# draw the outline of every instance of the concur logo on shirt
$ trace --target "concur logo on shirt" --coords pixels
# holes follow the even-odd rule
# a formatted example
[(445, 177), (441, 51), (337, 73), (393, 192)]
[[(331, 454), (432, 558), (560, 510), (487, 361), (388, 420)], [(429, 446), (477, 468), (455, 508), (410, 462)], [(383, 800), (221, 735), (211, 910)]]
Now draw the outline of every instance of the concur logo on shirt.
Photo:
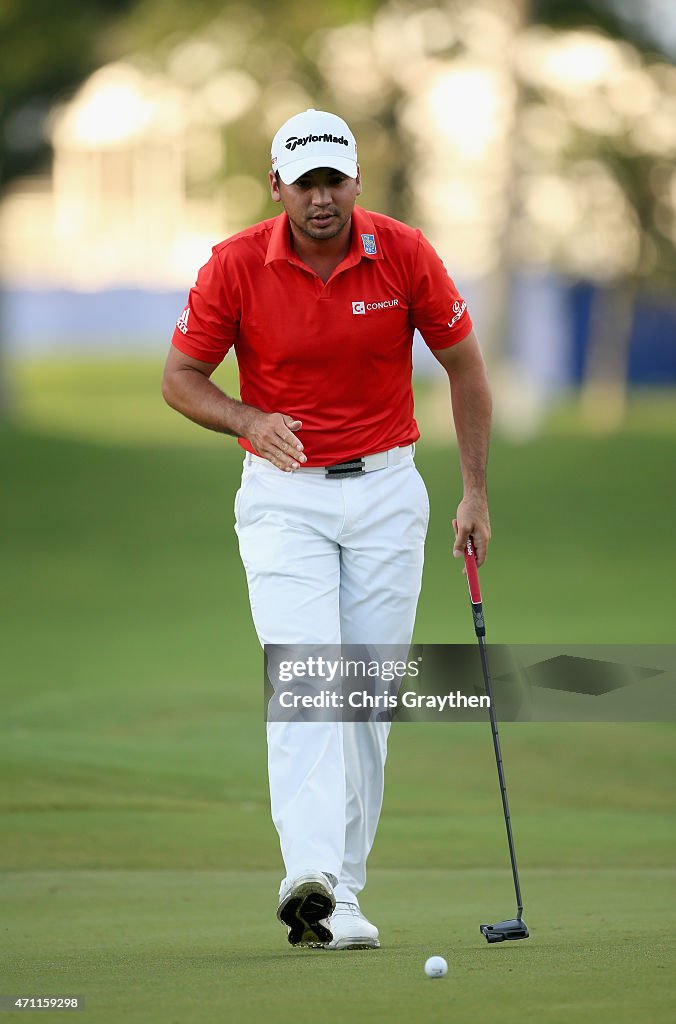
[(354, 315), (364, 315), (368, 311), (372, 311), (396, 307), (399, 305), (399, 300), (395, 298), (375, 302), (355, 301), (352, 302), (352, 311)]

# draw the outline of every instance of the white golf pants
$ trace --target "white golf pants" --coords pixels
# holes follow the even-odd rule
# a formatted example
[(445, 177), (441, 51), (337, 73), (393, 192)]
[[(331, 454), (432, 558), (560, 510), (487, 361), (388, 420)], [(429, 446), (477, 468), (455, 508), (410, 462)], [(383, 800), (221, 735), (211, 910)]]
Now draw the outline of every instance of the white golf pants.
[[(382, 469), (340, 480), (305, 472), (284, 473), (265, 461), (249, 455), (245, 459), (241, 485), (235, 500), (236, 530), (247, 577), (253, 621), (261, 644), (386, 644), (407, 646), (411, 641), (423, 570), (423, 552), (429, 514), (427, 491), (410, 453)], [(269, 722), (267, 727), (269, 779), (272, 817), (278, 832), (287, 879), (307, 871), (323, 871), (337, 879), (336, 899), (354, 901), (366, 882), (366, 861), (372, 846), (381, 810), (389, 722)], [(397, 449), (389, 459), (400, 457)]]

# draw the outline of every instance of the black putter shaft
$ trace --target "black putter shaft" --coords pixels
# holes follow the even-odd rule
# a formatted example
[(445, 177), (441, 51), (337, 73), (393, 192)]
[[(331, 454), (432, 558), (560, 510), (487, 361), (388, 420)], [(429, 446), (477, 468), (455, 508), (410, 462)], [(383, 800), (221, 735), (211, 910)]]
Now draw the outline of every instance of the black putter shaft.
[(517, 915), (515, 919), (491, 925), (481, 925), (480, 930), (489, 942), (526, 938), (529, 934), (526, 924), (522, 921), (523, 907), (507, 793), (497, 720), (494, 705), (494, 698), (485, 637), (485, 624), (476, 557), (473, 541), (470, 535), (466, 545), (464, 556), (475, 631), (478, 641), (486, 693), (489, 698), (489, 712), (494, 749), (501, 794), (517, 908)]

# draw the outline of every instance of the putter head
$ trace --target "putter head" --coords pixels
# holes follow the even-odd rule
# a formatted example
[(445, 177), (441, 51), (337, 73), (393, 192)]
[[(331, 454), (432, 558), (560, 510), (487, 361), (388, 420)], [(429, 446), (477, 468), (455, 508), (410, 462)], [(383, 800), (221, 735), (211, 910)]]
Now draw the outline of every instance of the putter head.
[(529, 931), (524, 921), (518, 918), (500, 922), (493, 924), (484, 924), (480, 925), (480, 931), (489, 943), (501, 942), (507, 940), (515, 940), (529, 938)]

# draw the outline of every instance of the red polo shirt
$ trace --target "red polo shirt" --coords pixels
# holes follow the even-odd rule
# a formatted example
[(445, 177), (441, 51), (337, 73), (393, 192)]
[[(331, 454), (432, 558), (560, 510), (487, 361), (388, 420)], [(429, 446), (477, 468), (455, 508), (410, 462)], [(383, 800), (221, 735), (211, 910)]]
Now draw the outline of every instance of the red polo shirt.
[[(413, 442), (420, 436), (413, 413), (412, 372), (412, 337), (416, 327), (431, 349), (445, 349), (467, 337), (472, 327), (468, 311), (434, 249), (420, 232), (388, 217), (354, 207), (350, 250), (325, 284), (291, 249), (289, 221), (285, 213), (249, 228), (214, 247), (211, 259), (200, 271), (171, 341), (184, 354), (207, 363), (219, 364), (233, 344), (239, 366), (241, 401), (264, 411), (285, 413), (303, 421), (299, 434), (310, 466), (331, 464)], [(247, 440), (239, 438), (244, 449), (254, 451)]]

